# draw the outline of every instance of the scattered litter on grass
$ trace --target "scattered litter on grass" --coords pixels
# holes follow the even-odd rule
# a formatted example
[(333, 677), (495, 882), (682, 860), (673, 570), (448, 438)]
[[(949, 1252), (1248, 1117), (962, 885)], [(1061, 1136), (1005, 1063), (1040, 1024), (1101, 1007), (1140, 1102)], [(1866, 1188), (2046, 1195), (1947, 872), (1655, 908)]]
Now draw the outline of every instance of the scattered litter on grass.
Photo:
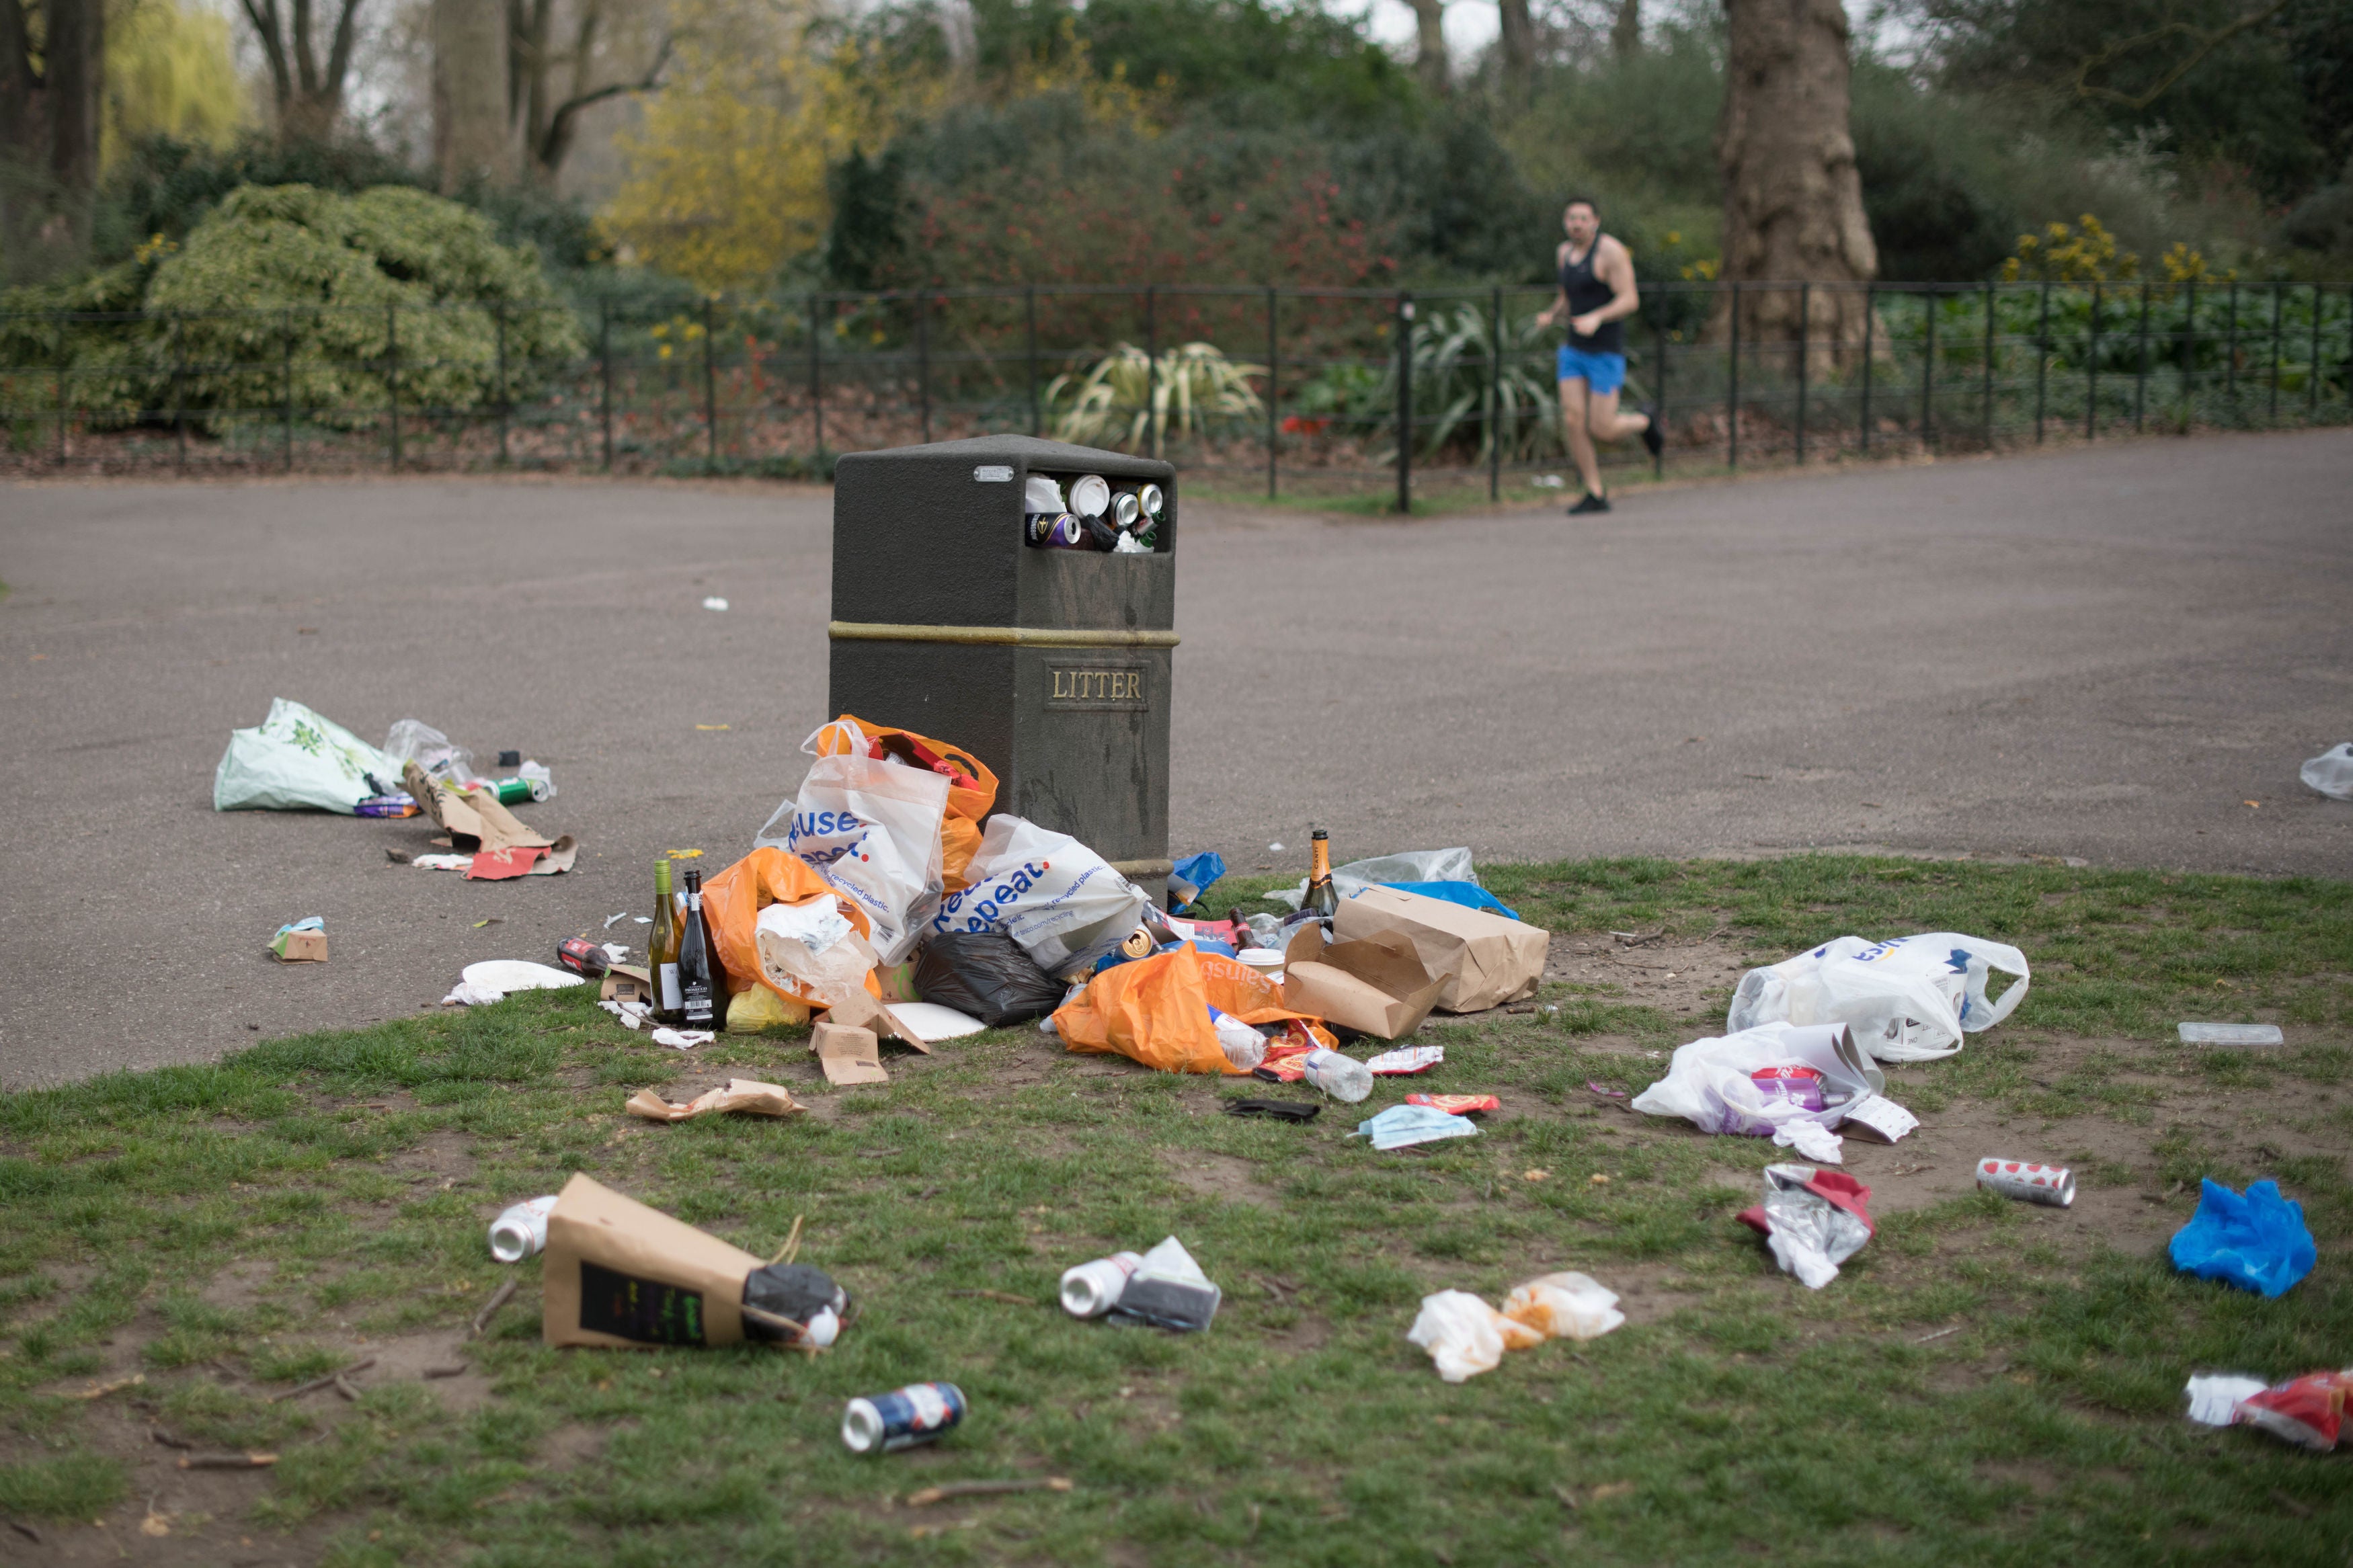
[(528, 961), (508, 960), (487, 960), (465, 966), (459, 984), (442, 999), (442, 1005), (488, 1005), (502, 1000), (507, 994), (533, 989), (561, 989), (586, 984), (579, 975)]
[(2344, 1431), (2346, 1405), (2353, 1395), (2353, 1368), (2316, 1373), (2268, 1386), (2261, 1379), (2242, 1374), (2202, 1374), (2190, 1377), (2185, 1390), (2189, 1421), (2213, 1426), (2238, 1425), (2252, 1426), (2277, 1438), (2319, 1454), (2334, 1451)]
[(1129, 1280), (1144, 1266), (1142, 1255), (1123, 1250), (1065, 1270), (1059, 1283), (1059, 1300), (1065, 1311), (1082, 1320), (1104, 1315), (1116, 1306)]
[(1435, 1108), (1451, 1115), (1461, 1116), (1476, 1112), (1490, 1112), (1501, 1110), (1501, 1100), (1493, 1095), (1416, 1093), (1408, 1093), (1404, 1104), (1410, 1106)]
[(1320, 1114), (1323, 1106), (1314, 1102), (1257, 1099), (1239, 1099), (1224, 1101), (1226, 1114), (1248, 1118), (1263, 1118), (1294, 1123), (1312, 1121)]
[(547, 1241), (547, 1217), (557, 1201), (554, 1194), (515, 1204), (501, 1213), (489, 1227), (488, 1241), (492, 1258), (501, 1263), (517, 1263), (543, 1250)]
[(2061, 1208), (2071, 1207), (2075, 1196), (2075, 1180), (2068, 1168), (2042, 1163), (1987, 1157), (1977, 1163), (1976, 1185), (2012, 1200)]
[(1424, 1073), (1444, 1061), (1444, 1047), (1430, 1046), (1397, 1048), (1376, 1055), (1364, 1064), (1375, 1076), (1408, 1076)]
[(805, 1110), (784, 1087), (758, 1080), (732, 1079), (684, 1103), (671, 1102), (651, 1089), (641, 1089), (624, 1104), (627, 1112), (653, 1121), (678, 1122), (705, 1115), (733, 1112), (778, 1117), (799, 1113)]
[(1208, 1329), (1220, 1304), (1221, 1289), (1210, 1282), (1181, 1242), (1173, 1234), (1145, 1254), (1112, 1307), (1108, 1320), (1113, 1323), (1156, 1327), (1180, 1332)]
[(943, 1381), (913, 1384), (891, 1392), (852, 1399), (846, 1405), (840, 1430), (842, 1441), (852, 1454), (866, 1456), (888, 1453), (934, 1441), (961, 1424), (967, 1408), (965, 1397), (956, 1385)]
[(1778, 1264), (1810, 1289), (1820, 1289), (1838, 1276), (1840, 1266), (1868, 1242), (1875, 1227), (1867, 1207), (1871, 1190), (1848, 1174), (1792, 1164), (1767, 1166), (1765, 1202), (1740, 1214), (1738, 1219), (1763, 1234)]
[(668, 1027), (655, 1028), (649, 1037), (652, 1043), (674, 1049), (685, 1050), (711, 1043), (716, 1038), (715, 1031), (707, 1030), (683, 1030)]
[[(1845, 1024), (1862, 1052), (1882, 1062), (1920, 1061), (1948, 1056), (1960, 1050), (1964, 1036), (2000, 1024), (2023, 999), (2029, 990), (2029, 965), (2018, 948), (1957, 933), (1932, 932), (1874, 943), (1848, 935), (1771, 966), (1751, 970), (1741, 977), (1726, 1016), (1728, 1036), (1776, 1022), (1801, 1025)], [(2014, 979), (1997, 999), (1988, 997), (1989, 976), (1997, 971)]]
[(2235, 1047), (2277, 1046), (2284, 1043), (2283, 1032), (2278, 1026), (2264, 1024), (2227, 1024), (2195, 1022), (2182, 1022), (2178, 1025), (2179, 1038), (2182, 1044)]
[(2283, 1196), (2275, 1180), (2254, 1182), (2242, 1194), (2210, 1178), (2204, 1178), (2199, 1207), (2189, 1223), (2172, 1237), (2168, 1252), (2177, 1268), (2199, 1277), (2216, 1279), (2275, 1300), (2310, 1273), (2316, 1261), (2316, 1248), (2299, 1204)]
[(1611, 1331), (1626, 1321), (1617, 1309), (1618, 1296), (1582, 1273), (1548, 1274), (1515, 1287), (1499, 1312), (1472, 1293), (1451, 1289), (1425, 1297), (1407, 1338), (1429, 1352), (1442, 1380), (1457, 1384), (1498, 1366), (1505, 1351), (1531, 1348), (1552, 1337), (1588, 1341)]
[(1352, 1136), (1367, 1136), (1376, 1151), (1387, 1152), (1435, 1141), (1479, 1135), (1479, 1127), (1467, 1119), (1430, 1105), (1408, 1103), (1393, 1106), (1359, 1123)]

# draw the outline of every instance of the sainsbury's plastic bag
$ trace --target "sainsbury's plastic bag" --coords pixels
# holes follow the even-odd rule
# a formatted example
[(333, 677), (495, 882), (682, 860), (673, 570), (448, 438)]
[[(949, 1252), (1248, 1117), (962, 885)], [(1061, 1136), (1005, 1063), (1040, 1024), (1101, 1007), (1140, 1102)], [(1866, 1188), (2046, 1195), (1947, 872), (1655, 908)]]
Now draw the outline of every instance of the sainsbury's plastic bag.
[(2353, 800), (2353, 742), (2341, 743), (2306, 762), (2300, 769), (2300, 778), (2307, 786), (2323, 795), (2340, 801)]
[(1052, 832), (1007, 812), (992, 816), (969, 869), (970, 887), (942, 900), (930, 925), (938, 933), (1002, 931), (1013, 937), (1042, 969), (1056, 975), (1090, 966), (1117, 948), (1136, 928), (1149, 898), (1091, 849), (1067, 835)]
[[(1453, 848), (1404, 852), (1354, 861), (1333, 869), (1335, 891), (1344, 898), (1367, 885), (1414, 882), (1456, 881), (1477, 883), (1472, 853), (1466, 846)], [(1304, 878), (1294, 889), (1272, 890), (1264, 897), (1297, 910), (1303, 901), (1308, 881)]]
[(1786, 1123), (1802, 1121), (1835, 1128), (1851, 1108), (1884, 1089), (1884, 1076), (1862, 1056), (1849, 1030), (1840, 1026), (1798, 1026), (1777, 1022), (1687, 1044), (1674, 1051), (1666, 1076), (1630, 1101), (1632, 1109), (1644, 1114), (1682, 1117), (1707, 1133), (1771, 1136)]
[[(881, 963), (892, 965), (906, 958), (936, 910), (944, 885), (941, 826), (952, 785), (948, 776), (893, 761), (871, 759), (855, 723), (839, 721), (811, 734), (801, 750), (816, 757), (795, 799), (771, 816), (754, 844), (781, 847), (808, 864), (830, 887), (861, 910), (871, 923), (870, 939)], [(827, 752), (820, 742), (844, 749)]]
[(857, 750), (875, 760), (892, 760), (949, 778), (950, 787), (940, 829), (944, 891), (955, 892), (967, 885), (965, 873), (981, 842), (982, 826), (993, 806), (999, 783), (993, 772), (961, 747), (909, 731), (873, 723), (845, 713), (816, 736), (818, 754), (825, 756)]
[[(1957, 933), (1934, 931), (1874, 944), (1849, 935), (1776, 964), (1743, 975), (1726, 1016), (1728, 1034), (1771, 1022), (1848, 1025), (1862, 1050), (1881, 1062), (1935, 1059), (1959, 1051), (1965, 1032), (1978, 1032), (2002, 1022), (2022, 1000), (2030, 984), (2027, 960), (2016, 947)], [(2015, 978), (1998, 998), (1988, 995), (1989, 975), (1997, 971)]]
[(401, 767), (384, 753), (301, 704), (279, 698), (259, 727), (234, 731), (215, 774), (214, 809), (317, 809), (354, 816), (358, 803), (378, 793), (368, 775), (388, 782), (400, 776)]
[(1211, 1013), (1213, 1007), (1251, 1026), (1300, 1017), (1284, 1007), (1280, 985), (1236, 960), (1201, 952), (1184, 943), (1154, 955), (1103, 971), (1053, 1014), (1055, 1031), (1071, 1053), (1122, 1054), (1146, 1066), (1171, 1072), (1240, 1074), (1220, 1043)]
[[(756, 849), (703, 883), (703, 910), (718, 956), (734, 989), (763, 988), (784, 999), (805, 1004), (814, 1000), (796, 983), (784, 983), (765, 972), (757, 946), (757, 916), (771, 904), (800, 904), (817, 896), (832, 894), (831, 885), (807, 863), (772, 845)], [(834, 894), (838, 910), (863, 935), (871, 930), (863, 910)]]

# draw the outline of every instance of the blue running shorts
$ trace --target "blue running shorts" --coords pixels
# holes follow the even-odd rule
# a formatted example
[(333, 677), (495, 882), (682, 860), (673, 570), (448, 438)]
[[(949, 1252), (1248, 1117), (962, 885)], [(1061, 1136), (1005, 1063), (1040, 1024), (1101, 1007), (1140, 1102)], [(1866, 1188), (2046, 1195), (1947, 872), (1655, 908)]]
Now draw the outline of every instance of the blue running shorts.
[(1564, 345), (1556, 351), (1556, 380), (1586, 379), (1593, 394), (1617, 393), (1624, 385), (1627, 362), (1623, 353), (1587, 352)]

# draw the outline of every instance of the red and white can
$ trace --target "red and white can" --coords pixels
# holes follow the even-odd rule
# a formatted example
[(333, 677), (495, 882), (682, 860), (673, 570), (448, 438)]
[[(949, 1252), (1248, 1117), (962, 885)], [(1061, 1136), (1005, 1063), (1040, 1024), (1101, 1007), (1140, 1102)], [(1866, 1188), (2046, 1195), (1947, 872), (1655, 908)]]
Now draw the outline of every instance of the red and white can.
[(1990, 1157), (1978, 1161), (1976, 1182), (1979, 1187), (2014, 1200), (2064, 1208), (2072, 1206), (2076, 1190), (2071, 1170), (2060, 1166)]

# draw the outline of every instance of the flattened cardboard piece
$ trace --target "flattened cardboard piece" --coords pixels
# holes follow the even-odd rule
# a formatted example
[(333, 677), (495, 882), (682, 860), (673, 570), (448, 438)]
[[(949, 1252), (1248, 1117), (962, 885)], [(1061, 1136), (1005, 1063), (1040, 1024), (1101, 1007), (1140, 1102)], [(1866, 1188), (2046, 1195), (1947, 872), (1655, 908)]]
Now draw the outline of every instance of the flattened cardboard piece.
[(1446, 984), (1445, 976), (1432, 977), (1422, 963), (1409, 937), (1394, 931), (1366, 939), (1325, 944), (1318, 922), (1309, 922), (1287, 949), (1283, 996), (1286, 1009), (1379, 1038), (1395, 1039), (1413, 1032), (1429, 1014)]
[(466, 873), (467, 879), (513, 879), (530, 873), (545, 852), (541, 847), (523, 846), (493, 850), (482, 850), (474, 855)]
[(652, 993), (650, 971), (641, 966), (614, 964), (607, 967), (601, 984), (599, 999), (603, 1001), (649, 1003)]
[(741, 1305), (744, 1280), (764, 1260), (576, 1173), (566, 1182), (550, 1215), (543, 1281), (543, 1336), (547, 1344), (635, 1349), (667, 1344), (728, 1344), (743, 1341)]
[(1375, 884), (1340, 900), (1334, 921), (1335, 934), (1343, 940), (1366, 939), (1392, 930), (1408, 935), (1428, 973), (1446, 979), (1435, 1007), (1452, 1013), (1476, 1012), (1534, 994), (1544, 973), (1551, 933), (1536, 927), (1498, 914)]
[[(555, 848), (559, 843), (530, 830), (486, 792), (461, 792), (452, 784), (431, 778), (413, 760), (403, 769), (404, 788), (435, 822), (451, 836), (453, 846), (488, 851), (523, 847)], [(455, 842), (469, 837), (478, 842), (470, 847)]]
[(886, 1003), (917, 1002), (923, 1000), (914, 984), (915, 962), (911, 959), (898, 964), (876, 967), (875, 973), (881, 989), (881, 1000)]
[(269, 949), (281, 963), (322, 963), (327, 960), (328, 953), (326, 934), (322, 931), (290, 931), (274, 939)]
[(706, 1091), (687, 1102), (671, 1102), (649, 1088), (641, 1089), (625, 1103), (625, 1111), (655, 1121), (677, 1122), (705, 1115), (733, 1112), (779, 1117), (803, 1112), (805, 1109), (781, 1086), (757, 1080), (732, 1079), (722, 1085)]
[(814, 1026), (811, 1046), (828, 1081), (838, 1086), (889, 1082), (889, 1076), (879, 1061), (879, 1038), (871, 1029), (822, 1021)]
[(828, 1022), (868, 1030), (879, 1037), (895, 1039), (922, 1054), (932, 1055), (931, 1047), (911, 1030), (902, 1026), (884, 1005), (870, 993), (858, 992), (828, 1010), (827, 1016)]

